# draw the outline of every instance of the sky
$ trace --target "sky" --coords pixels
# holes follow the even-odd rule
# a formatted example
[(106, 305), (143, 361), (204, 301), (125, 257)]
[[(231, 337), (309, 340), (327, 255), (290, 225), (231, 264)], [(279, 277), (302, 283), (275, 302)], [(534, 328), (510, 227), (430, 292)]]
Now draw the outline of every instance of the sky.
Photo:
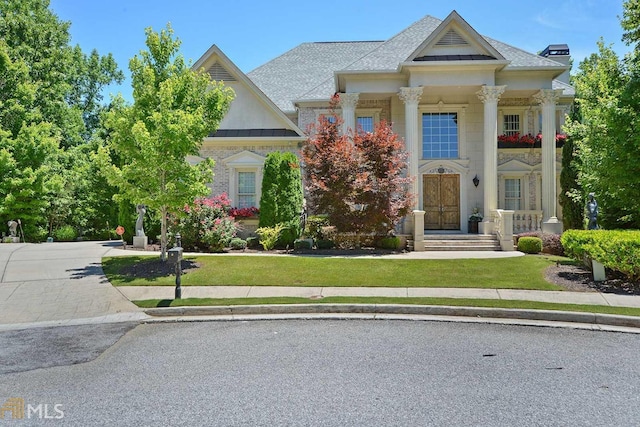
[(145, 48), (144, 28), (151, 27), (158, 32), (170, 22), (176, 36), (182, 41), (181, 53), (188, 60), (196, 61), (215, 43), (245, 74), (303, 42), (328, 41), (385, 40), (427, 15), (443, 19), (454, 9), (481, 34), (534, 53), (540, 51), (550, 44), (568, 43), (574, 63), (574, 72), (580, 61), (597, 51), (597, 42), (601, 38), (621, 56), (631, 50), (621, 42), (622, 31), (619, 20), (622, 15), (622, 0), (441, 0), (437, 2), (425, 0), (324, 0), (320, 2), (299, 0), (242, 1), (190, 0), (51, 0), (50, 8), (62, 20), (71, 22), (72, 45), (79, 44), (86, 54), (96, 48), (100, 54), (112, 53), (127, 77), (123, 84), (109, 87), (107, 92), (114, 94), (119, 92), (131, 102), (131, 82), (128, 67), (129, 59)]

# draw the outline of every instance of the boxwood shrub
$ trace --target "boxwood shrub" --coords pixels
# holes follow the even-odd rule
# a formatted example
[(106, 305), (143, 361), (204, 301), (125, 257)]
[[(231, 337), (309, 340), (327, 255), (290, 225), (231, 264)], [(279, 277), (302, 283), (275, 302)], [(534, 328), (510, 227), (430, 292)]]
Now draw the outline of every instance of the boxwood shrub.
[(535, 237), (522, 237), (518, 239), (518, 244), (517, 246), (518, 250), (527, 254), (536, 254), (542, 252), (542, 239)]
[(568, 256), (580, 261), (590, 258), (599, 262), (609, 269), (621, 272), (632, 280), (640, 280), (640, 230), (568, 230), (561, 236), (562, 243)]
[(244, 240), (240, 238), (232, 238), (229, 245), (230, 248), (236, 250), (244, 250), (247, 246), (247, 242)]
[(399, 237), (393, 236), (388, 236), (390, 237), (385, 237), (379, 240), (377, 246), (378, 246), (383, 249), (397, 250), (401, 249), (400, 248), (401, 241)]

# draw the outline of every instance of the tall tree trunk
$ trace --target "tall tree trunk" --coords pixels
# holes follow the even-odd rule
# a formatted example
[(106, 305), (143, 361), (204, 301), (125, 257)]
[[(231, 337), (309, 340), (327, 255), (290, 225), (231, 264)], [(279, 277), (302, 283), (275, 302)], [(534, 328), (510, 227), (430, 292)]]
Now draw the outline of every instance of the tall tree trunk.
[(167, 257), (166, 253), (167, 249), (167, 209), (165, 205), (161, 209), (161, 253), (160, 258), (161, 256), (161, 261), (166, 262)]

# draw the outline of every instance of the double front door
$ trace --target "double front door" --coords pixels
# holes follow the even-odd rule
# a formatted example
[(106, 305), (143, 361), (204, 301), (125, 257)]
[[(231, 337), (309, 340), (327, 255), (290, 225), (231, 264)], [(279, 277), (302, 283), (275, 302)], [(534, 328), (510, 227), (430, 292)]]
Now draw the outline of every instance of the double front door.
[(430, 230), (460, 230), (460, 175), (456, 174), (427, 174), (423, 176), (423, 208), (425, 212), (425, 229)]

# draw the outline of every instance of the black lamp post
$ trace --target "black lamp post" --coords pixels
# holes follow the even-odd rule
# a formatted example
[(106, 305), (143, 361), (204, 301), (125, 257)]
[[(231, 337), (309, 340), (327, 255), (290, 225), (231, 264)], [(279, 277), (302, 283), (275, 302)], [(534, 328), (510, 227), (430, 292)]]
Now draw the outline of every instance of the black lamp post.
[(170, 262), (175, 264), (176, 278), (175, 299), (181, 299), (181, 266), (182, 254), (183, 250), (181, 246), (181, 236), (178, 232), (176, 235), (176, 246), (168, 251), (168, 257)]

